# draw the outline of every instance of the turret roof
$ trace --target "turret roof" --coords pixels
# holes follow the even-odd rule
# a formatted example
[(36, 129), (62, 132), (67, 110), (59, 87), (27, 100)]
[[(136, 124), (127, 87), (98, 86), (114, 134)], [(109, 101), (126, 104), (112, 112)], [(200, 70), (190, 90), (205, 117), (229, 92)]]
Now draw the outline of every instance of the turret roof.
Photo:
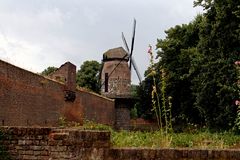
[(103, 54), (103, 60), (108, 60), (117, 59), (121, 59), (128, 60), (128, 56), (129, 57), (127, 52), (121, 47), (116, 48), (110, 49)]

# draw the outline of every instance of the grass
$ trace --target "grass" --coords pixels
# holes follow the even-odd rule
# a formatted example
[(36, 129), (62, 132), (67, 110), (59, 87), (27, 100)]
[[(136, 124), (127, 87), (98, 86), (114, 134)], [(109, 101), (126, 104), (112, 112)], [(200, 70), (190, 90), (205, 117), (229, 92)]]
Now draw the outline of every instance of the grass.
[(139, 147), (162, 148), (187, 148), (210, 149), (219, 149), (236, 148), (240, 148), (240, 136), (230, 132), (216, 133), (212, 133), (208, 131), (204, 131), (193, 133), (195, 134), (189, 133), (174, 133), (168, 136), (164, 135), (161, 135), (161, 132), (157, 131), (153, 132), (143, 132), (137, 131), (135, 132), (122, 131), (118, 132), (112, 132), (112, 142), (115, 147)]
[(230, 131), (222, 132), (211, 132), (207, 129), (197, 130), (191, 131), (187, 131), (180, 133), (170, 133), (163, 135), (163, 132), (157, 131), (144, 132), (138, 131), (124, 131), (126, 130), (118, 131), (113, 130), (111, 127), (105, 125), (99, 124), (89, 121), (85, 121), (83, 127), (76, 123), (65, 126), (68, 127), (75, 127), (86, 130), (106, 130), (111, 132), (111, 141), (114, 147), (138, 147), (161, 148), (186, 148), (209, 149), (233, 149), (240, 148), (240, 136)]

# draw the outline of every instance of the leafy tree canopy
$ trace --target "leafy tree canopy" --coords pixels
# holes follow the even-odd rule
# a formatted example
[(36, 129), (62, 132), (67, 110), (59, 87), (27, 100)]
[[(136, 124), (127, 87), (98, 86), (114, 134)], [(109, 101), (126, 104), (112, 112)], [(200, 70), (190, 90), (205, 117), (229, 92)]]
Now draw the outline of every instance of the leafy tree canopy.
[(80, 68), (77, 72), (77, 84), (78, 86), (87, 88), (93, 91), (98, 93), (100, 89), (99, 84), (99, 78), (100, 68), (101, 66), (99, 62), (92, 60), (94, 61), (86, 61), (82, 64)]
[(57, 70), (57, 68), (53, 66), (49, 66), (49, 67), (40, 73), (40, 74), (44, 76), (48, 76), (49, 75)]

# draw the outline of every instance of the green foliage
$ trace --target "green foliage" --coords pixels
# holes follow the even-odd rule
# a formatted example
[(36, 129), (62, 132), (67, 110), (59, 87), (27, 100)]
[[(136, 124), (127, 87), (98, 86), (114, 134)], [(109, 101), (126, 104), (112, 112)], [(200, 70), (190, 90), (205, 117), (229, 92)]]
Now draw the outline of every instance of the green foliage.
[(234, 99), (238, 98), (236, 82), (237, 81), (236, 70), (233, 64), (236, 60), (240, 59), (240, 44), (239, 27), (240, 19), (236, 13), (239, 9), (240, 1), (228, 0), (230, 1), (221, 1), (212, 1), (210, 6), (204, 16), (205, 20), (203, 26), (200, 30), (199, 35), (200, 39), (197, 46), (198, 51), (201, 55), (201, 59), (193, 59), (194, 62), (190, 70), (194, 72), (189, 75), (193, 77), (191, 81), (193, 85), (192, 89), (195, 97), (195, 101), (194, 106), (200, 111), (200, 115), (203, 120), (209, 127), (218, 128), (231, 128), (234, 124), (236, 113), (236, 108), (233, 103)]
[(41, 75), (46, 76), (47, 76), (56, 71), (58, 69), (56, 67), (50, 66), (48, 68), (41, 72)]
[(237, 77), (238, 79), (236, 83), (237, 83), (238, 89), (238, 93), (239, 99), (237, 99), (235, 100), (235, 104), (237, 107), (237, 115), (235, 121), (235, 125), (233, 129), (238, 132), (240, 132), (240, 61), (236, 61), (235, 63), (237, 70)]
[(199, 28), (202, 24), (203, 18), (200, 14), (195, 20), (187, 25), (177, 26), (166, 31), (167, 37), (164, 39), (159, 39), (157, 44), (159, 61), (158, 61), (157, 65), (159, 68), (163, 68), (167, 75), (166, 80), (167, 82), (165, 87), (166, 93), (165, 97), (172, 97), (172, 107), (173, 105), (172, 111), (175, 124), (179, 124), (192, 122), (196, 123), (199, 119), (199, 113), (197, 109), (193, 107), (194, 99), (191, 88), (192, 87), (191, 78), (193, 77), (188, 76), (192, 61), (192, 57), (198, 56), (196, 47), (199, 40)]
[(77, 85), (80, 87), (84, 87), (91, 90), (92, 91), (99, 93), (100, 89), (99, 77), (100, 69), (101, 65), (96, 61), (86, 61), (81, 65), (80, 70), (77, 71)]
[(131, 107), (130, 114), (131, 119), (135, 119), (138, 118), (138, 115), (136, 106), (135, 105), (132, 109)]
[(83, 129), (88, 130), (103, 130), (113, 132), (113, 129), (109, 126), (102, 124), (97, 123), (90, 121), (84, 121), (84, 123), (82, 127)]
[(66, 127), (67, 126), (67, 122), (65, 117), (61, 116), (60, 118), (59, 116), (58, 122), (58, 126), (61, 127)]
[[(138, 118), (139, 117), (146, 119), (152, 119), (154, 116), (153, 112), (150, 110), (152, 110), (151, 101), (151, 93), (152, 89), (153, 79), (151, 76), (147, 76), (141, 83), (138, 87), (137, 85), (137, 94), (135, 106), (137, 109)], [(150, 72), (149, 68), (145, 73), (145, 77)]]
[(113, 132), (111, 136), (111, 140), (113, 144), (113, 146), (118, 147), (149, 147), (153, 148), (162, 147), (170, 147), (170, 145), (171, 141), (166, 141), (160, 131), (154, 132), (142, 132), (138, 131), (134, 132), (125, 131), (122, 131), (118, 132)]

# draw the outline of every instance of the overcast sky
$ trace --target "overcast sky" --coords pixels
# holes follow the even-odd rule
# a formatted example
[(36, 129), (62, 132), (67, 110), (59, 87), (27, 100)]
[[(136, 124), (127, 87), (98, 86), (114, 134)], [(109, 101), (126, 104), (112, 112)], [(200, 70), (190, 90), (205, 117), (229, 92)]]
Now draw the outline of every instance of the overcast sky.
[[(130, 45), (132, 33), (133, 18), (136, 18), (137, 22), (135, 46), (133, 55), (142, 77), (149, 63), (149, 58), (147, 53), (148, 45), (151, 44), (155, 46), (158, 38), (165, 38), (165, 30), (176, 25), (187, 23), (193, 20), (196, 15), (202, 12), (202, 8), (193, 8), (193, 0), (0, 0), (0, 59), (34, 72), (40, 72), (49, 66), (53, 66), (58, 67), (67, 61), (71, 62), (79, 68), (82, 63), (87, 60), (96, 60), (101, 62), (102, 54), (109, 49), (122, 46), (121, 32), (124, 32), (126, 39)], [(132, 82), (137, 83), (137, 79), (134, 75)]]

